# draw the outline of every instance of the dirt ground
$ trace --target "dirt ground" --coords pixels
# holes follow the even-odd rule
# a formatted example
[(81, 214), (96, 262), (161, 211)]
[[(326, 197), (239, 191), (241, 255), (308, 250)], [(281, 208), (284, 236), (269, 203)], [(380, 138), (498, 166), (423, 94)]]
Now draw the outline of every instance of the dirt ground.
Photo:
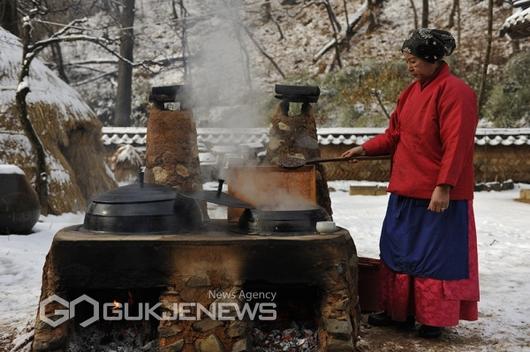
[(13, 336), (15, 332), (0, 323), (0, 352), (8, 352), (10, 348), (11, 343), (13, 339)]
[[(479, 328), (474, 329), (466, 327), (465, 332), (461, 333), (455, 328), (451, 328), (445, 329), (441, 338), (433, 340), (424, 339), (417, 336), (417, 330), (407, 331), (394, 327), (373, 327), (367, 324), (367, 314), (362, 315), (361, 336), (357, 344), (358, 352), (479, 352), (505, 352), (530, 351), (530, 343), (522, 341), (518, 347), (508, 346), (501, 341), (492, 338), (484, 337)], [(12, 329), (0, 323), (0, 352), (12, 352), (12, 347), (13, 337), (16, 332)], [(27, 351), (32, 339), (23, 342), (17, 351)]]
[(361, 338), (357, 345), (359, 352), (395, 352), (399, 351), (408, 352), (446, 352), (499, 351), (530, 351), (530, 345), (526, 346), (521, 346), (520, 349), (507, 349), (505, 345), (498, 340), (486, 338), (481, 334), (480, 329), (472, 329), (466, 328), (465, 333), (459, 333), (458, 329), (454, 328), (445, 328), (442, 335), (439, 339), (429, 339), (419, 338), (417, 330), (420, 324), (416, 324), (416, 330), (408, 331), (394, 327), (373, 327), (367, 324), (367, 319), (368, 315), (362, 315), (361, 334)]

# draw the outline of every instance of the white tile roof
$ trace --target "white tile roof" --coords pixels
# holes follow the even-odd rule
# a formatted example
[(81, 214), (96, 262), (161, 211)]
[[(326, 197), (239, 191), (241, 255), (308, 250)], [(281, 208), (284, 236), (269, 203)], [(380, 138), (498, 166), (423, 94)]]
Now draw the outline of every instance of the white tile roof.
[[(212, 145), (227, 145), (246, 144), (253, 148), (259, 148), (260, 145), (265, 146), (269, 141), (267, 128), (226, 129), (220, 128), (198, 128), (198, 143), (201, 145), (211, 144)], [(318, 139), (320, 145), (348, 145), (361, 144), (376, 135), (384, 132), (384, 128), (322, 128), (318, 130)], [(512, 145), (518, 146), (523, 145), (530, 145), (530, 128), (503, 129), (495, 128), (479, 128), (476, 133), (475, 142), (479, 146), (488, 145), (492, 146), (501, 145), (507, 146)], [(131, 144), (137, 146), (145, 146), (146, 140), (146, 127), (103, 127), (102, 132), (102, 140), (105, 145), (110, 145)]]

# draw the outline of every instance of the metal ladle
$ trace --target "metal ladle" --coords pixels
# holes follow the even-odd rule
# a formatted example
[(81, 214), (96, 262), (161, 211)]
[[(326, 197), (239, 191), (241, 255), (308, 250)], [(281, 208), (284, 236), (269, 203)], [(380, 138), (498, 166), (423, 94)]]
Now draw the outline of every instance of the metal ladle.
[(345, 157), (329, 158), (323, 158), (306, 160), (293, 157), (287, 157), (282, 160), (280, 160), (279, 165), (280, 167), (288, 169), (294, 169), (302, 167), (306, 165), (316, 164), (326, 162), (334, 162), (356, 160), (387, 160), (391, 159), (391, 155), (383, 155), (381, 156), (361, 156), (351, 157), (343, 158)]

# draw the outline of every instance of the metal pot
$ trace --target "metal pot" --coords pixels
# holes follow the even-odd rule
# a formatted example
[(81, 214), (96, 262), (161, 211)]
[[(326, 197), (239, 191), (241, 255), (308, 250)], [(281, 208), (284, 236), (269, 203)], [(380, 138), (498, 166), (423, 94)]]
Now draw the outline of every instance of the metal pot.
[(11, 167), (17, 173), (0, 173), (0, 234), (26, 234), (31, 233), (33, 227), (38, 220), (40, 213), (40, 207), (38, 197), (36, 193), (31, 186), (23, 172), (17, 167)]
[(250, 233), (260, 234), (279, 233), (301, 233), (305, 232), (314, 233), (316, 230), (316, 223), (320, 221), (327, 221), (332, 219), (329, 215), (323, 208), (317, 207), (312, 208), (297, 210), (275, 210), (253, 209), (246, 209), (239, 219), (239, 226)]
[(120, 187), (114, 190), (96, 196), (91, 202), (86, 213), (83, 227), (87, 230), (104, 232), (127, 233), (178, 233), (189, 232), (201, 226), (204, 218), (199, 204), (194, 199), (181, 195), (171, 188), (163, 185), (138, 183)]

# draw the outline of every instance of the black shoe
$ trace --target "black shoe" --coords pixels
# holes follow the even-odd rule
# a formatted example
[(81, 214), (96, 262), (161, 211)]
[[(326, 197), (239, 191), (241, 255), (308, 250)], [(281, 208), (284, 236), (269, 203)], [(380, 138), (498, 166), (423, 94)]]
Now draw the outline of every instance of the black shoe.
[(441, 335), (441, 330), (443, 330), (439, 327), (432, 326), (426, 325), (421, 325), (418, 332), (420, 337), (430, 339), (439, 338)]
[(386, 312), (379, 312), (381, 313), (370, 314), (368, 318), (368, 324), (374, 326), (388, 326), (393, 325), (401, 329), (408, 330), (413, 330), (415, 327), (415, 321), (414, 316), (409, 316), (406, 321), (394, 321), (388, 316)]
[(381, 313), (376, 313), (368, 315), (368, 324), (374, 326), (388, 326), (393, 324), (394, 323), (392, 319), (385, 313), (387, 312), (379, 312)]
[(395, 323), (399, 329), (406, 330), (410, 331), (415, 329), (415, 320), (414, 316), (409, 316), (406, 321), (395, 321)]

